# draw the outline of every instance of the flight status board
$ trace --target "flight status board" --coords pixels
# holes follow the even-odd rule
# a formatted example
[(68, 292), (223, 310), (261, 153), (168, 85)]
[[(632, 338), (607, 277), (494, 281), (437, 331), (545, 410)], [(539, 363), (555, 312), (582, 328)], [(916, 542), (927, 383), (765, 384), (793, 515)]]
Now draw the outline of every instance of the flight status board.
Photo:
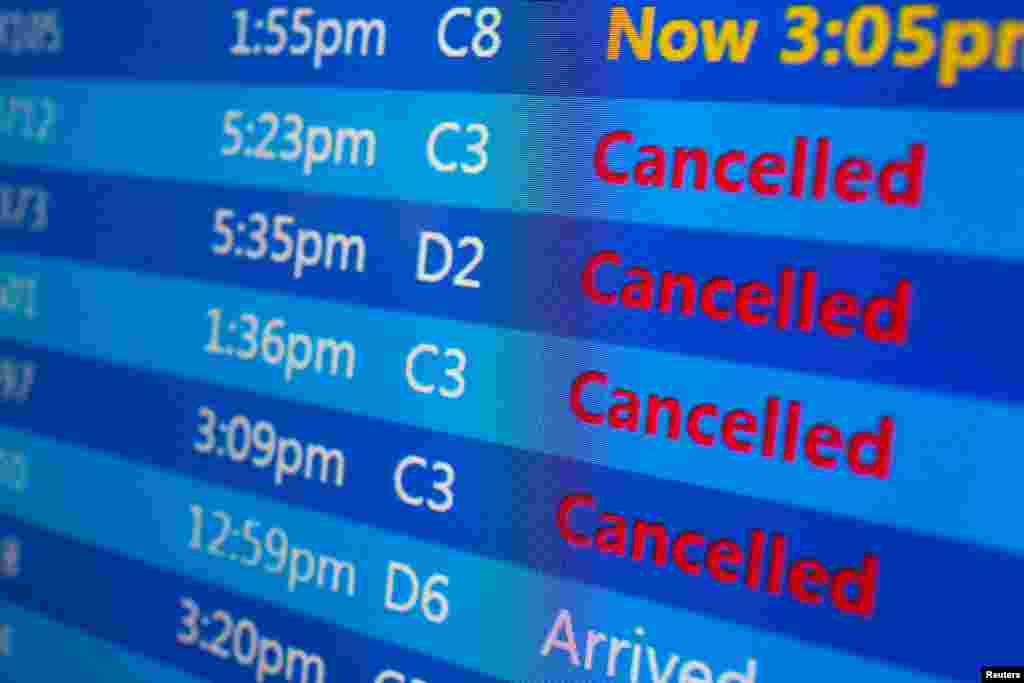
[(930, 683), (1024, 678), (1024, 543), (1020, 507), (1024, 460), (1015, 436), (1024, 424), (1023, 327), (1014, 306), (1024, 273), (1024, 7), (1004, 0), (784, 0), (411, 0), (341, 1), (0, 0), (0, 680), (306, 683)]

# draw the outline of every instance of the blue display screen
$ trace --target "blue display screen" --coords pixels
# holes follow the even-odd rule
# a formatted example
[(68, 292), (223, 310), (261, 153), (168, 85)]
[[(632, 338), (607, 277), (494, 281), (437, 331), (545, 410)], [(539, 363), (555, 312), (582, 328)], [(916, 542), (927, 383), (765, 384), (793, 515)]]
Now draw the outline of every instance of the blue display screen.
[(0, 2), (0, 681), (500, 682), (737, 683), (986, 681), (1023, 677), (1024, 541), (1017, 509), (1024, 469), (1012, 436), (1024, 421), (1024, 366), (1015, 293), (1024, 274), (1024, 9), (1007, 1), (756, 3), (734, 1), (434, 0), (219, 2)]

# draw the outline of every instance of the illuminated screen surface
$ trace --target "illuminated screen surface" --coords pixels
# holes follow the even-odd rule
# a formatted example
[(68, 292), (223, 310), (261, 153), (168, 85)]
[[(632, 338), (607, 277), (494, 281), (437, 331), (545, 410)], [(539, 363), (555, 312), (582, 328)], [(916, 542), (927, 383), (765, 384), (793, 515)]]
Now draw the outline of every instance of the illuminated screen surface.
[(16, 0), (0, 6), (0, 679), (12, 681), (254, 681), (395, 683), (616, 681), (621, 683), (926, 682), (1008, 678), (1024, 660), (1019, 434), (1024, 394), (1016, 295), (1024, 268), (1023, 200), (1024, 14), (1016, 3), (983, 0), (930, 3), (438, 0), (306, 3)]

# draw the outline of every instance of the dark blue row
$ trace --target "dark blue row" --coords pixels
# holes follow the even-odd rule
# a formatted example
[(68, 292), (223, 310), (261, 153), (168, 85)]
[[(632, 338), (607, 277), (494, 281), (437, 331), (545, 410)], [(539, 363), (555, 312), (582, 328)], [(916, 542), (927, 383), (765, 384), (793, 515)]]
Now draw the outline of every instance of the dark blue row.
[[(423, 655), (346, 631), (336, 626), (187, 577), (161, 570), (127, 557), (118, 556), (4, 517), (0, 519), (0, 532), (18, 539), (22, 547), (20, 576), (0, 579), (0, 596), (21, 606), (209, 680), (248, 682), (254, 680), (255, 670), (209, 654), (194, 645), (179, 645), (175, 635), (189, 633), (181, 621), (189, 612), (181, 606), (181, 598), (191, 598), (201, 609), (201, 618), (209, 619), (215, 610), (226, 610), (238, 622), (247, 618), (257, 626), (262, 636), (322, 657), (326, 680), (373, 681), (380, 672), (393, 668), (424, 680), (457, 680), (483, 683), (497, 680)], [(215, 623), (199, 624), (201, 642), (211, 643), (222, 629)]]
[[(633, 225), (408, 204), (131, 179), (23, 170), (10, 167), (0, 170), (0, 182), (43, 187), (50, 193), (47, 231), (31, 232), (34, 205), (28, 209), (22, 230), (0, 230), (0, 249), (36, 252), (115, 267), (279, 291), (468, 321), (846, 378), (1010, 401), (1024, 400), (1024, 364), (1018, 363), (1015, 326), (1005, 310), (1006, 292), (1015, 290), (1024, 271), (1021, 265), (933, 253), (904, 252)], [(774, 319), (762, 327), (740, 323), (735, 307), (736, 294), (718, 295), (718, 301), (732, 308), (731, 319), (723, 322), (702, 314), (662, 313), (656, 297), (650, 312), (596, 303), (585, 295), (580, 279), (592, 257), (608, 250), (620, 255), (622, 265), (606, 264), (596, 271), (595, 283), (604, 293), (623, 291), (629, 267), (646, 267), (656, 284), (662, 272), (691, 274), (698, 286), (717, 278), (731, 278), (736, 289), (754, 280), (767, 284), (780, 299), (782, 272), (791, 268), (796, 287), (788, 330), (778, 330)], [(906, 340), (876, 342), (866, 335), (862, 321), (848, 338), (828, 334), (819, 319), (810, 334), (797, 330), (801, 273), (817, 272), (814, 309), (820, 312), (825, 297), (841, 290), (854, 295), (862, 308), (875, 297), (894, 298), (902, 281), (908, 289)], [(362, 236), (366, 247), (364, 272), (356, 272), (356, 252), (350, 252), (349, 271), (340, 273), (340, 250), (333, 249), (333, 267), (305, 266), (296, 279), (294, 261), (251, 260), (235, 251), (258, 252), (251, 212), (293, 215), (297, 222), (284, 228), (294, 241), (300, 228)], [(447, 277), (434, 284), (417, 281), (417, 255), (422, 231), (442, 232), (452, 243), (453, 265)], [(221, 257), (212, 252), (226, 240), (214, 230), (217, 209), (232, 209), (230, 250)], [(480, 288), (454, 287), (455, 275), (472, 265), (479, 250), (460, 239), (476, 235), (484, 246), (482, 261), (466, 273)], [(426, 272), (440, 272), (444, 250), (434, 241), (426, 261)], [(268, 231), (268, 254), (284, 252)], [(680, 308), (683, 295), (675, 291), (674, 308)]]
[[(0, 409), (6, 425), (117, 454), (131, 461), (148, 464), (475, 553), (622, 592), (943, 675), (956, 675), (985, 654), (1015, 651), (1018, 636), (1010, 624), (1024, 604), (1019, 582), (1024, 560), (1007, 553), (781, 505), (625, 473), (562, 458), (551, 458), (224, 389), (3, 344), (0, 353), (38, 363), (39, 377), (29, 404)], [(879, 558), (877, 607), (868, 618), (840, 612), (830, 602), (814, 607), (739, 584), (723, 584), (704, 573), (691, 578), (669, 564), (666, 568), (569, 546), (555, 523), (559, 504), (568, 494), (593, 494), (597, 510), (576, 509), (572, 516), (574, 528), (590, 534), (599, 525), (598, 511), (663, 524), (673, 533), (700, 531), (711, 541), (728, 538), (747, 547), (753, 529), (786, 535), (788, 560), (812, 557), (831, 570), (861, 566), (867, 553)], [(206, 405), (224, 419), (239, 413), (273, 422), (278, 433), (343, 448), (348, 460), (346, 484), (340, 489), (294, 478), (277, 488), (269, 471), (192, 453), (198, 437), (198, 407)], [(393, 492), (394, 465), (408, 453), (450, 463), (456, 473), (454, 508), (442, 514), (404, 505)], [(422, 474), (407, 478), (410, 492), (430, 496), (433, 478)], [(950, 623), (974, 623), (969, 631), (950, 627)], [(82, 482), (102, 494), (102, 482)]]
[[(996, 68), (999, 21), (1020, 16), (1019, 5), (1001, 0), (943, 2), (936, 17), (917, 17), (908, 32), (900, 28), (902, 2), (886, 1), (890, 40), (874, 66), (853, 66), (845, 49), (845, 36), (859, 20), (853, 12), (863, 4), (852, 0), (824, 0), (818, 4), (819, 22), (813, 33), (817, 46), (804, 63), (782, 64), (780, 50), (796, 50), (801, 43), (787, 38), (787, 31), (804, 23), (786, 19), (786, 7), (804, 3), (777, 1), (760, 5), (736, 0), (679, 3), (650, 0), (624, 0), (615, 3), (578, 0), (494, 0), (462, 3), (444, 0), (336, 4), (293, 0), (261, 1), (244, 4), (174, 3), (146, 0), (119, 3), (116, 12), (98, 14), (81, 2), (25, 1), (17, 4), (20, 9), (61, 7), (61, 53), (46, 53), (57, 41), (45, 35), (42, 54), (0, 55), (0, 73), (22, 76), (71, 76), (332, 85), (345, 87), (784, 102), (876, 106), (912, 105), (944, 108), (1015, 109), (1024, 104), (1019, 48), (1010, 69)], [(677, 19), (690, 20), (696, 28), (702, 20), (757, 20), (760, 26), (744, 61), (706, 59), (702, 37), (692, 57), (682, 62), (664, 58), (659, 49), (661, 27)], [(948, 20), (985, 19), (991, 35), (986, 53), (959, 60), (982, 65), (947, 73), (945, 86), (939, 86), (939, 61)], [(388, 33), (379, 57), (375, 35), (365, 56), (361, 54), (362, 34), (355, 30), (352, 55), (345, 55), (344, 40), (322, 31), (321, 43), (335, 43), (334, 54), (316, 60), (303, 35), (302, 23), (315, 33), (318, 20), (337, 18), (344, 27), (352, 17), (385, 21)], [(624, 41), (620, 58), (608, 60), (611, 7), (624, 6), (639, 33), (643, 6), (655, 6), (650, 60), (638, 59)], [(476, 13), (486, 6), (501, 10), (499, 50), (484, 40), (475, 55), (471, 45), (476, 29)], [(456, 51), (469, 48), (463, 57), (446, 57), (438, 43), (439, 24), (447, 11), (463, 5), (475, 15), (458, 15), (446, 25), (445, 42)], [(930, 34), (932, 58), (916, 69), (899, 68), (893, 63), (897, 52), (929, 52), (921, 33)], [(281, 23), (288, 47), (280, 57), (265, 56), (282, 39), (266, 27), (273, 21)], [(861, 48), (871, 50), (873, 18), (859, 31)], [(969, 52), (971, 39), (957, 32), (948, 41)], [(300, 18), (295, 30), (294, 7), (312, 6), (316, 13)], [(264, 53), (245, 57), (233, 56), (229, 49), (234, 45)], [(829, 20), (843, 22), (844, 31), (838, 34), (827, 29)], [(286, 7), (286, 13), (271, 19), (269, 9)], [(248, 11), (241, 24), (231, 12), (240, 9)], [(677, 32), (671, 43), (678, 50), (684, 39)], [(829, 60), (830, 50), (839, 50), (838, 63)]]

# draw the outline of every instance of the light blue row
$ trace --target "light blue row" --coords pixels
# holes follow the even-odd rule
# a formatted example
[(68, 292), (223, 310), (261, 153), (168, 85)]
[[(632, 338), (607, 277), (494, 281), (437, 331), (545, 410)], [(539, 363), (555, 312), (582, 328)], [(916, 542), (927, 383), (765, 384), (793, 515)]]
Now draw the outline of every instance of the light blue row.
[[(0, 442), (35, 454), (36, 478), (32, 495), (24, 499), (0, 494), (0, 510), (27, 523), (69, 535), (78, 540), (306, 613), (369, 636), (391, 642), (497, 677), (515, 681), (568, 680), (582, 672), (570, 666), (564, 652), (540, 657), (540, 648), (560, 609), (575, 611), (579, 633), (589, 628), (628, 635), (637, 624), (646, 627), (649, 642), (684, 659), (701, 659), (716, 671), (743, 670), (748, 657), (758, 660), (758, 681), (800, 681), (808, 671), (829, 670), (836, 681), (886, 680), (895, 683), (923, 683), (937, 680), (826, 648), (613, 593), (541, 575), (504, 562), (481, 558), (356, 524), (133, 464), (104, 454), (0, 428)], [(359, 572), (355, 598), (326, 593), (306, 584), (289, 593), (282, 577), (189, 550), (192, 525), (189, 504), (231, 513), (235, 526), (250, 518), (286, 530), (292, 548), (304, 546), (354, 562)], [(401, 614), (384, 610), (386, 568), (390, 560), (413, 566), (424, 580), (435, 571), (450, 577), (448, 586), (435, 586), (448, 598), (450, 609), (446, 622), (431, 624), (416, 612)], [(118, 492), (114, 495), (96, 495), (97, 490)]]
[(14, 683), (101, 681), (108, 683), (199, 683), (200, 679), (131, 653), (111, 644), (16, 606), (0, 601), (0, 623), (10, 626), (13, 631), (12, 651), (9, 656), (0, 658), (0, 679)]
[[(39, 276), (39, 318), (31, 321), (7, 316), (0, 318), (0, 337), (109, 362), (148, 369), (544, 453), (578, 458), (620, 469), (792, 505), (807, 506), (883, 524), (1022, 552), (1024, 545), (1013, 506), (1024, 470), (1021, 460), (1006, 457), (1006, 438), (1020, 428), (1024, 406), (954, 397), (521, 332), (216, 285), (104, 269), (61, 260), (0, 255), (0, 270)], [(721, 447), (705, 448), (690, 443), (583, 424), (572, 415), (568, 399), (572, 380), (591, 369), (610, 375), (605, 397), (589, 392), (589, 410), (609, 404), (611, 389), (625, 385), (643, 397), (650, 393), (678, 398), (685, 408), (712, 401), (724, 412), (742, 408), (761, 416), (768, 396), (802, 401), (804, 427), (825, 420), (846, 433), (878, 429), (881, 416), (892, 416), (895, 426), (892, 473), (887, 481), (853, 475), (843, 459), (836, 470), (820, 470), (801, 458), (792, 464), (754, 454), (740, 455)], [(209, 354), (203, 350), (210, 336), (209, 308), (222, 307), (225, 326), (249, 312), (264, 321), (281, 316), (290, 330), (351, 341), (356, 350), (355, 374), (352, 380), (307, 371), (286, 382), (283, 367)], [(405, 378), (407, 355), (421, 343), (463, 350), (466, 356), (465, 393), (456, 400), (412, 391)], [(452, 389), (457, 385), (443, 373), (457, 361), (423, 355), (414, 363), (419, 382)]]
[[(49, 145), (10, 136), (3, 140), (0, 162), (33, 166), (432, 203), (488, 209), (507, 209), (896, 248), (924, 249), (1024, 261), (1024, 208), (1017, 192), (1024, 174), (1019, 114), (851, 109), (780, 105), (357, 90), (335, 91), (322, 88), (256, 88), (243, 85), (41, 80), (0, 82), (0, 94), (54, 99), (59, 109)], [(875, 197), (855, 205), (830, 196), (823, 201), (716, 191), (670, 190), (605, 184), (594, 175), (593, 155), (600, 136), (623, 128), (637, 135), (632, 153), (624, 157), (621, 146), (612, 151), (614, 162), (626, 168), (639, 159), (638, 146), (706, 148), (714, 156), (732, 149), (746, 151), (748, 160), (765, 151), (792, 157), (795, 137), (832, 139), (832, 172), (842, 159), (855, 156), (871, 160), (877, 173), (886, 162), (908, 159), (911, 144), (922, 143), (926, 149), (923, 198), (919, 207), (887, 206)], [(298, 113), (309, 126), (373, 128), (378, 136), (374, 168), (335, 166), (327, 162), (306, 170), (301, 162), (267, 161), (243, 154), (226, 157), (219, 150), (236, 146), (224, 129), (224, 115), (231, 109), (247, 113), (237, 125), (243, 135), (242, 150), (255, 150), (266, 127), (247, 128), (261, 112), (277, 113), (281, 129), (269, 148), (287, 152), (285, 114)], [(466, 148), (481, 141), (480, 129), (469, 130), (471, 124), (486, 124), (488, 166), (478, 174), (436, 172), (427, 161), (427, 136), (444, 121), (458, 124), (462, 132), (449, 131), (437, 139), (438, 162), (480, 165), (480, 157)], [(153, 207), (139, 207), (140, 230)]]

